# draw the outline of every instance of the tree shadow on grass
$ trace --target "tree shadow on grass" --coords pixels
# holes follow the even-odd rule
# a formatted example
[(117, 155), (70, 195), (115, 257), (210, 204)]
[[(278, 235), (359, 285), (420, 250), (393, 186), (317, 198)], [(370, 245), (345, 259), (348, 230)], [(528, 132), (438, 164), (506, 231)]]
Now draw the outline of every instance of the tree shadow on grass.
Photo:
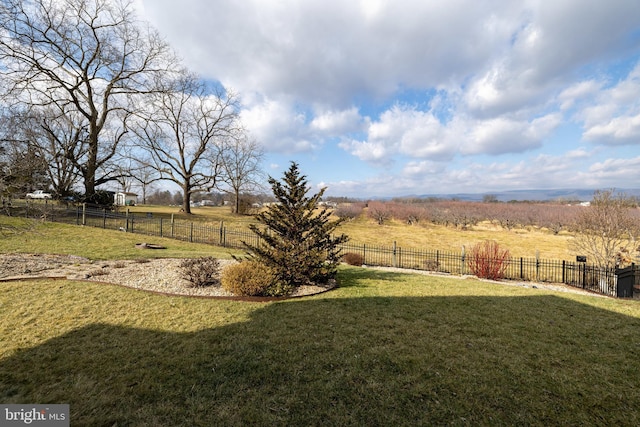
[(365, 281), (370, 280), (380, 281), (397, 282), (410, 273), (404, 272), (386, 271), (381, 269), (357, 267), (341, 267), (339, 274), (339, 282), (341, 287), (366, 287), (368, 286)]
[(188, 333), (176, 333), (95, 323), (51, 339), (34, 348), (22, 350), (0, 362), (0, 403), (70, 403), (72, 425), (99, 426), (256, 425), (435, 425), (453, 424), (510, 425), (637, 425), (640, 421), (640, 357), (640, 320), (553, 296), (483, 297), (371, 298), (302, 300), (271, 304), (255, 310), (249, 321)]

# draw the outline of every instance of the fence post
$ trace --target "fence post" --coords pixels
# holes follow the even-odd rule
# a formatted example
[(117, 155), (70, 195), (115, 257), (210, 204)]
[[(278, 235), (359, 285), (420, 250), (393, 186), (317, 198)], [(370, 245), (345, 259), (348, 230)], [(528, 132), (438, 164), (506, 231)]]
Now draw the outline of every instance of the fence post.
[(103, 229), (106, 229), (106, 208), (103, 208)]
[(85, 226), (86, 224), (86, 203), (83, 203), (82, 206), (82, 225)]
[(562, 283), (566, 283), (565, 278), (565, 266), (566, 262), (564, 259), (562, 262)]
[(174, 215), (172, 212), (171, 217), (171, 238), (175, 237), (174, 236)]
[(190, 225), (190, 233), (189, 242), (193, 242), (193, 222), (191, 222)]
[(163, 218), (161, 217), (160, 216), (159, 221), (160, 237), (163, 237)]
[[(227, 247), (226, 236), (226, 229), (224, 226), (222, 229), (222, 247)], [(258, 241), (258, 239), (256, 243), (257, 245)]]
[(396, 253), (397, 247), (397, 242), (395, 241), (393, 241), (392, 258), (392, 267), (397, 267)]
[(464, 274), (465, 272), (465, 247), (466, 246), (462, 245), (461, 260), (461, 273), (459, 274)]
[(536, 281), (539, 281), (539, 268), (540, 264), (539, 259), (539, 250), (536, 250)]
[(224, 222), (222, 221), (220, 221), (219, 232), (219, 244), (224, 247), (223, 242), (223, 234)]
[(523, 259), (524, 258), (520, 257), (520, 278), (523, 279), (524, 279), (523, 268)]

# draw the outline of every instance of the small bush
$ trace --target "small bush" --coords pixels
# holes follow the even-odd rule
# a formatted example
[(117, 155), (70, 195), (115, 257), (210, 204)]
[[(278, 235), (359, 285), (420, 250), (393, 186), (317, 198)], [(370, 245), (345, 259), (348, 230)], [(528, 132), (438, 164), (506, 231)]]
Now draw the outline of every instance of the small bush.
[(95, 277), (99, 276), (108, 275), (109, 273), (108, 269), (103, 267), (101, 268), (92, 270), (86, 274), (90, 277)]
[(487, 240), (473, 246), (467, 258), (467, 263), (469, 268), (473, 274), (480, 278), (495, 280), (503, 278), (510, 259), (510, 254), (508, 250), (501, 248), (499, 244), (495, 241)]
[(364, 257), (361, 255), (356, 253), (348, 252), (350, 253), (345, 253), (342, 257), (343, 260), (346, 264), (354, 266), (362, 266), (364, 263)]
[(229, 266), (222, 271), (221, 284), (224, 289), (236, 295), (243, 296), (272, 296), (283, 295), (278, 293), (278, 289), (275, 285), (276, 280), (272, 270), (263, 264), (256, 261), (248, 260)]
[(192, 287), (204, 287), (219, 284), (220, 269), (220, 265), (218, 260), (212, 257), (203, 257), (201, 258), (183, 260), (179, 265), (183, 272), (186, 278), (190, 283)]
[(440, 267), (440, 263), (438, 261), (434, 260), (424, 260), (423, 265), (424, 269), (430, 271), (438, 271)]

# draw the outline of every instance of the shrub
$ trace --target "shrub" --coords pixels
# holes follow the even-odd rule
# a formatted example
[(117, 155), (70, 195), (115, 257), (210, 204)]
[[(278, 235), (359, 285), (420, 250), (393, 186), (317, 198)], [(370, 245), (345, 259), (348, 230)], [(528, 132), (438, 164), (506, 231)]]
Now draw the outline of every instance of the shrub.
[(425, 260), (423, 263), (423, 267), (425, 270), (432, 271), (438, 271), (440, 267), (440, 263), (438, 261), (434, 260)]
[(224, 289), (236, 295), (245, 296), (277, 296), (289, 294), (292, 289), (287, 290), (277, 286), (275, 276), (272, 270), (265, 265), (257, 261), (249, 260), (228, 266), (222, 271), (221, 284)]
[(108, 275), (109, 273), (108, 269), (106, 268), (98, 268), (100, 269), (95, 269), (91, 271), (88, 273), (86, 274), (90, 277), (95, 277), (99, 276)]
[(364, 263), (364, 257), (361, 255), (356, 253), (348, 252), (350, 253), (345, 253), (342, 257), (343, 260), (346, 264), (356, 266), (362, 266)]
[(467, 263), (470, 270), (473, 274), (480, 278), (495, 280), (503, 279), (510, 257), (509, 251), (500, 247), (496, 241), (488, 240), (477, 244), (472, 247), (467, 257)]
[(182, 270), (185, 277), (190, 283), (192, 287), (204, 287), (214, 285), (219, 283), (219, 279), (220, 265), (218, 260), (212, 257), (201, 257), (203, 258), (187, 259), (181, 262), (179, 266)]

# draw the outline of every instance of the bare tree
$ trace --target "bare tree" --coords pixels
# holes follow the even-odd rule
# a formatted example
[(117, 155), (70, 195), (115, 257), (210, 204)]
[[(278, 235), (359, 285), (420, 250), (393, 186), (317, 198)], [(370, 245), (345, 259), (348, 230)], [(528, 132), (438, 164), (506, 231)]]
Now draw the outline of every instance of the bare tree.
[(14, 120), (18, 120), (17, 131), (26, 141), (46, 166), (46, 172), (50, 181), (52, 190), (56, 198), (61, 198), (72, 195), (74, 186), (80, 181), (79, 172), (71, 160), (72, 156), (79, 156), (83, 146), (80, 142), (85, 132), (82, 127), (78, 128), (77, 123), (73, 118), (73, 112), (56, 117), (50, 109), (40, 109), (31, 113), (24, 111), (15, 115)]
[(368, 216), (376, 221), (378, 225), (383, 225), (384, 223), (392, 218), (392, 214), (390, 206), (384, 202), (378, 201), (370, 201), (368, 204)]
[(614, 190), (606, 190), (604, 191), (596, 191), (589, 206), (583, 208), (576, 221), (576, 234), (572, 243), (574, 248), (582, 255), (586, 255), (593, 263), (602, 268), (610, 268), (617, 265), (621, 253), (629, 253), (635, 251), (635, 244), (640, 234), (640, 228), (634, 216), (627, 197), (622, 194), (616, 194)]
[(161, 180), (160, 176), (156, 170), (149, 166), (149, 162), (139, 162), (137, 168), (133, 170), (131, 176), (134, 181), (137, 182), (137, 186), (141, 189), (142, 195), (142, 203), (145, 204), (147, 203), (147, 195), (152, 189), (152, 184), (156, 182)]
[(227, 192), (233, 195), (234, 199), (234, 213), (243, 213), (240, 201), (242, 192), (252, 192), (261, 187), (260, 181), (263, 176), (260, 166), (264, 153), (261, 146), (254, 140), (250, 140), (242, 133), (241, 135), (228, 138), (223, 147), (223, 151), (221, 159), (223, 172), (222, 176), (222, 180), (228, 189)]
[(139, 24), (136, 20), (132, 2), (124, 0), (4, 0), (0, 5), (0, 67), (7, 95), (12, 95), (16, 102), (26, 104), (32, 109), (44, 107), (59, 110), (50, 120), (67, 120), (66, 114), (74, 110), (74, 128), (84, 130), (78, 142), (83, 148), (64, 153), (83, 177), (86, 196), (95, 195), (96, 187), (113, 179), (117, 176), (108, 165), (126, 135), (131, 106), (135, 96), (152, 90), (156, 75), (168, 72), (174, 68), (172, 56), (167, 44), (152, 30)]
[(44, 189), (49, 190), (51, 181), (47, 173), (48, 169), (46, 160), (31, 142), (29, 132), (29, 126), (33, 124), (26, 115), (7, 108), (0, 116), (0, 190), (4, 196), (11, 197), (22, 194), (35, 189)]
[(223, 142), (239, 130), (237, 103), (235, 94), (211, 88), (192, 74), (184, 73), (182, 78), (165, 83), (165, 89), (152, 97), (148, 103), (148, 110), (134, 129), (140, 139), (149, 158), (148, 165), (156, 170), (162, 179), (171, 181), (179, 185), (182, 190), (182, 208), (185, 213), (191, 213), (190, 203), (191, 197), (195, 193), (211, 191), (219, 182), (222, 171)]

